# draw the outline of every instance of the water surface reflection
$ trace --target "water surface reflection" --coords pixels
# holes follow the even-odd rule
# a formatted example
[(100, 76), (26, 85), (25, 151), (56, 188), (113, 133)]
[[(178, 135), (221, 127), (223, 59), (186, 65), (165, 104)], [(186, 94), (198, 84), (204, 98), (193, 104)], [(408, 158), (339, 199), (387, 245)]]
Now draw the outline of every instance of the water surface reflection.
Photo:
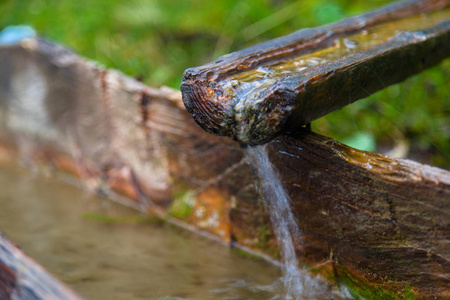
[(9, 166), (0, 168), (0, 229), (53, 274), (89, 299), (271, 299), (282, 299), (283, 292), (278, 280), (281, 270), (267, 262), (244, 257), (215, 242), (173, 226), (142, 215), (140, 213), (102, 198), (94, 196), (75, 187), (54, 179), (32, 174), (30, 171)]
[[(245, 300), (286, 299), (286, 293), (280, 279), (281, 273), (279, 268), (264, 260), (245, 256), (214, 241), (140, 213), (135, 210), (91, 194), (65, 182), (10, 165), (5, 166), (3, 161), (0, 165), (0, 230), (16, 243), (54, 275), (90, 300), (179, 299), (240, 299)], [(349, 298), (348, 291), (343, 294), (327, 285), (312, 284), (309, 288), (315, 286), (314, 299), (320, 300)]]

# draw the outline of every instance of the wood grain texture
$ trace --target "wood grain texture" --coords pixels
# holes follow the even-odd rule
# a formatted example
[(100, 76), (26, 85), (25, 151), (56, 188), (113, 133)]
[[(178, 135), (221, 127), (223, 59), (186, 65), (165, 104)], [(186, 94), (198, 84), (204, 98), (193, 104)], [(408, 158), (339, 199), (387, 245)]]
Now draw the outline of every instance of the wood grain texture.
[[(0, 48), (0, 144), (0, 150), (9, 148), (23, 163), (32, 163), (58, 175), (63, 171), (79, 177), (86, 186), (94, 192), (98, 191), (147, 213), (156, 214), (164, 218), (213, 236), (231, 245), (240, 246), (277, 258), (278, 248), (268, 214), (264, 210), (257, 187), (259, 183), (244, 155), (240, 144), (230, 139), (209, 134), (199, 127), (184, 107), (179, 93), (168, 88), (152, 89), (115, 71), (104, 70), (59, 47), (40, 40), (28, 40), (16, 45)], [(382, 155), (360, 151), (341, 144), (334, 140), (306, 131), (299, 131), (294, 135), (277, 137), (267, 145), (272, 163), (278, 171), (292, 201), (292, 207), (305, 242), (295, 246), (300, 261), (314, 272), (323, 274), (331, 280), (351, 285), (367, 299), (383, 299), (379, 293), (371, 296), (361, 289), (387, 291), (399, 299), (410, 293), (419, 298), (448, 297), (449, 286), (450, 196), (450, 172), (406, 160), (393, 159)], [(8, 275), (11, 287), (15, 279)], [(0, 159), (6, 156), (4, 151), (0, 151)]]
[(283, 183), (289, 192), (298, 220), (298, 225), (303, 231), (304, 243), (297, 248), (300, 254), (313, 260), (322, 255), (322, 259), (329, 259), (336, 274), (344, 271), (356, 277), (363, 277), (369, 282), (376, 282), (391, 289), (399, 283), (408, 284), (412, 287), (420, 287), (424, 297), (438, 296), (444, 298), (449, 296), (450, 286), (450, 172), (406, 160), (390, 158), (382, 155), (356, 150), (325, 137), (308, 132), (299, 132), (295, 137), (284, 136), (276, 139), (268, 145), (273, 164), (277, 167)]
[[(215, 61), (206, 65), (189, 69), (185, 71), (181, 88), (185, 105), (199, 125), (207, 131), (219, 135), (227, 136), (246, 144), (257, 144), (269, 141), (282, 131), (297, 129), (326, 114), (367, 96), (438, 63), (450, 55), (450, 20), (449, 1), (424, 0), (395, 3), (378, 10), (344, 20), (335, 24), (303, 30), (220, 57)], [(379, 35), (353, 43), (352, 38), (357, 34), (368, 35), (377, 30), (383, 31), (383, 27), (391, 29), (382, 33), (387, 35), (386, 39), (375, 42)], [(428, 24), (420, 24), (423, 14), (431, 18), (444, 12), (448, 12)], [(319, 61), (296, 69), (291, 66), (312, 58)], [(351, 45), (345, 50), (348, 41), (345, 39), (350, 39)], [(283, 64), (288, 64), (286, 71), (282, 71)], [(319, 62), (325, 56), (325, 61)]]

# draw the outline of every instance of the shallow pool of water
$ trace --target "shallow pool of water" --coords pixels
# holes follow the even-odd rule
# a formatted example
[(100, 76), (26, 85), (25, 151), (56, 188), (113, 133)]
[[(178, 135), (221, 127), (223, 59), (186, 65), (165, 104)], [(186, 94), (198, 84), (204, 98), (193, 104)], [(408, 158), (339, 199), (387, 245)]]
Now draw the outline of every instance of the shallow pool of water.
[(94, 196), (63, 182), (14, 167), (0, 167), (0, 229), (55, 276), (89, 299), (271, 299), (283, 293), (278, 281), (280, 270), (268, 262), (242, 256), (215, 242), (165, 223), (158, 222), (135, 211), (100, 197)]

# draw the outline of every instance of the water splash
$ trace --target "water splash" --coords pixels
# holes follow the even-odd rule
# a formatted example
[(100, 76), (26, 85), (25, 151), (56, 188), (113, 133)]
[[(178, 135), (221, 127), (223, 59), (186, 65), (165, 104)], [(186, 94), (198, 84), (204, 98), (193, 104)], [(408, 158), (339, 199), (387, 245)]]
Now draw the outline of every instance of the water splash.
[(301, 242), (301, 235), (290, 207), (290, 200), (280, 181), (279, 177), (276, 171), (273, 167), (269, 159), (266, 145), (259, 145), (255, 146), (250, 146), (246, 147), (245, 151), (247, 158), (258, 174), (260, 178), (260, 189), (264, 196), (263, 200), (265, 208), (270, 214), (271, 221), (276, 235), (281, 254), (284, 264), (282, 279), (286, 287), (288, 296), (297, 299), (305, 295), (305, 282), (306, 278), (305, 274), (301, 272), (298, 266), (293, 240), (296, 242)]

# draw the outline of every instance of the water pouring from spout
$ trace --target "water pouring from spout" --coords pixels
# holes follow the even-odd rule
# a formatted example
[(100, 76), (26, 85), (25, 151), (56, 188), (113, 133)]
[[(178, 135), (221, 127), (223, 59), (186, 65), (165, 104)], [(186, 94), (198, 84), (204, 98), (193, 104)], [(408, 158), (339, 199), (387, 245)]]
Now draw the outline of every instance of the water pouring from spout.
[(306, 274), (301, 271), (298, 265), (294, 244), (294, 242), (301, 243), (301, 233), (295, 221), (290, 205), (290, 199), (283, 186), (276, 171), (270, 162), (267, 150), (267, 145), (246, 146), (245, 151), (248, 161), (254, 168), (260, 179), (260, 184), (259, 188), (263, 196), (263, 202), (266, 210), (270, 215), (270, 217), (278, 243), (283, 264), (283, 275), (282, 280), (285, 285), (288, 299), (301, 299), (309, 294), (310, 287), (315, 285)]

